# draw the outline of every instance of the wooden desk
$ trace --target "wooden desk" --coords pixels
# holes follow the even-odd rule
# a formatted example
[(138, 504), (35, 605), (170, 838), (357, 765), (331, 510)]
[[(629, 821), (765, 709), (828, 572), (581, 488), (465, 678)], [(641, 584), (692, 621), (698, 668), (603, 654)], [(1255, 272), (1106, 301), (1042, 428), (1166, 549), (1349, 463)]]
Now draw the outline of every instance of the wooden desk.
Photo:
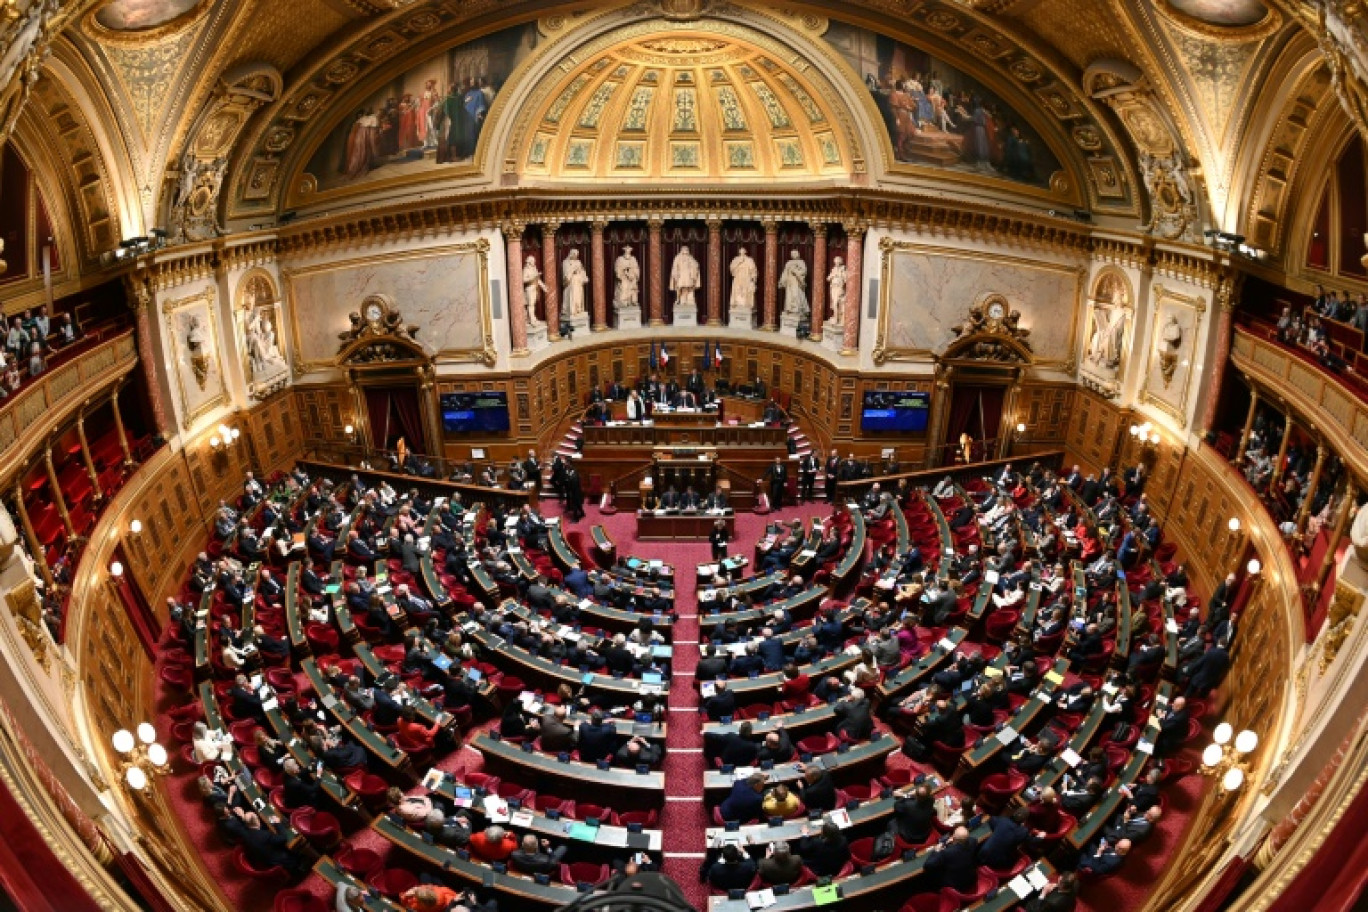
[(559, 565), (561, 570), (567, 572), (574, 568), (582, 566), (578, 556), (565, 539), (563, 530), (560, 523), (548, 524), (548, 542), (550, 546), (552, 556)]
[(363, 902), (362, 908), (368, 912), (404, 912), (403, 907), (380, 894), (368, 885), (344, 871), (330, 856), (324, 856), (314, 865), (313, 872), (324, 880), (335, 891), (342, 884), (354, 886), (367, 897)]
[(519, 781), (531, 785), (548, 779), (568, 784), (571, 788), (590, 789), (589, 793), (605, 797), (614, 793), (635, 799), (638, 804), (656, 807), (664, 802), (664, 772), (655, 770), (642, 774), (618, 767), (602, 770), (595, 765), (574, 761), (560, 761), (555, 756), (529, 751), (501, 739), (497, 741), (484, 731), (468, 744), (482, 753), (487, 764), (517, 770)]
[(982, 770), (987, 763), (1004, 754), (1007, 748), (1017, 743), (1035, 724), (1048, 706), (1053, 704), (1053, 696), (1070, 664), (1068, 658), (1059, 658), (1051, 670), (1061, 680), (1054, 682), (1043, 679), (1030, 699), (1020, 707), (1007, 723), (1018, 734), (1018, 738), (1005, 745), (995, 734), (985, 737), (980, 745), (964, 753), (955, 772), (956, 782), (965, 776)]
[(333, 718), (373, 757), (395, 773), (412, 777), (413, 773), (406, 753), (393, 747), (363, 719), (353, 713), (346, 703), (323, 677), (312, 658), (301, 661), (301, 667), (320, 700)]
[[(940, 666), (958, 649), (967, 635), (967, 631), (959, 626), (949, 630), (943, 638), (932, 645), (929, 651), (915, 663), (900, 670), (898, 674), (881, 682), (876, 690), (880, 703), (895, 698), (910, 690), (924, 678), (931, 670)], [(953, 643), (953, 648), (946, 647)]]
[(729, 537), (735, 537), (735, 514), (731, 513), (721, 516), (697, 513), (693, 514), (660, 514), (637, 512), (638, 540), (675, 540), (706, 541), (717, 520), (722, 519), (726, 525)]
[(677, 422), (682, 416), (664, 416), (650, 423), (616, 423), (604, 425), (588, 425), (582, 429), (585, 452), (602, 448), (648, 448), (664, 446), (703, 446), (721, 449), (755, 449), (775, 450), (786, 447), (787, 431), (781, 427), (744, 424), (732, 425), (717, 425), (714, 416), (706, 416), (707, 421)]
[[(762, 696), (775, 695), (780, 691), (785, 680), (782, 672), (773, 672), (746, 679), (728, 679), (728, 688), (736, 694), (739, 705), (760, 700)], [(806, 674), (814, 681), (825, 675), (838, 674), (855, 665), (859, 659), (858, 655), (841, 652), (814, 663), (798, 667), (800, 674)]]
[(506, 902), (513, 900), (514, 908), (529, 903), (557, 907), (571, 902), (579, 895), (575, 887), (557, 883), (539, 884), (532, 878), (513, 872), (497, 873), (486, 863), (470, 858), (464, 858), (452, 849), (426, 842), (420, 834), (395, 821), (388, 815), (380, 815), (372, 825), (372, 830), (393, 846), (406, 852), (418, 860), (477, 886), (485, 885)]
[(698, 619), (701, 632), (705, 626), (709, 629), (719, 624), (734, 623), (740, 631), (767, 623), (776, 611), (785, 610), (796, 621), (811, 618), (830, 591), (824, 586), (819, 585), (811, 587), (783, 601), (770, 603), (759, 607), (739, 611), (700, 613)]
[[(621, 854), (621, 850), (629, 849), (627, 828), (603, 825), (593, 828), (595, 838), (591, 841), (572, 834), (572, 825), (583, 822), (564, 818), (553, 820), (524, 806), (524, 810), (532, 811), (532, 823), (516, 828), (541, 837), (565, 840), (568, 844), (581, 850), (597, 847)], [(433, 792), (449, 800), (456, 801), (456, 788), (463, 785), (449, 773), (445, 773), (442, 781)], [(657, 853), (662, 850), (663, 834), (660, 829), (644, 829), (640, 835), (645, 838), (646, 844), (642, 850)], [(481, 803), (477, 800), (468, 810), (475, 814), (484, 815)]]
[[(834, 778), (843, 776), (857, 769), (873, 764), (882, 765), (885, 758), (899, 747), (899, 739), (876, 731), (874, 740), (851, 745), (849, 750), (821, 755), (813, 758), (812, 763), (821, 763)], [(704, 789), (707, 800), (723, 800), (730, 792), (736, 778), (734, 773), (725, 773), (715, 770), (707, 770), (705, 774)], [(766, 773), (769, 784), (794, 784), (803, 776), (796, 762), (777, 765)]]

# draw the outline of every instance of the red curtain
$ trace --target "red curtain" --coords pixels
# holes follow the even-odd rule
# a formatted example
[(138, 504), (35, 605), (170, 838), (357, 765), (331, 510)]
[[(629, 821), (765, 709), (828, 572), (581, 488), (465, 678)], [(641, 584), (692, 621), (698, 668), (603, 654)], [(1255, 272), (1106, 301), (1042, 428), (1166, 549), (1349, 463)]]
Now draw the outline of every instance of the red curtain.
[[(1003, 409), (1005, 389), (999, 386), (958, 386), (954, 387), (943, 443), (947, 447), (957, 445), (961, 434), (966, 433), (975, 440), (975, 456), (980, 459), (990, 458), (984, 443), (997, 437)], [(952, 462), (953, 458), (947, 458), (945, 462)]]
[[(135, 630), (148, 658), (153, 659), (156, 644), (160, 638), (161, 626), (153, 611), (134, 582), (131, 573), (126, 570), (115, 585), (119, 598)], [(131, 565), (121, 544), (115, 548), (114, 556), (126, 569)]]
[(1348, 912), (1353, 909), (1368, 880), (1368, 841), (1362, 838), (1368, 827), (1368, 787), (1360, 791), (1332, 832), (1296, 878), (1287, 887), (1269, 908), (1269, 912), (1301, 912), (1313, 909), (1317, 912)]
[(6, 786), (0, 782), (0, 887), (16, 908), (31, 912), (96, 912), (99, 908), (59, 859), (54, 855)]
[(431, 456), (427, 448), (417, 390), (410, 388), (392, 388), (390, 399), (394, 416), (394, 422), (405, 438), (409, 449), (415, 452)]
[(377, 449), (392, 450), (399, 437), (404, 437), (408, 449), (413, 452), (427, 454), (426, 442), (417, 391), (410, 387), (374, 387), (365, 390), (372, 440)]

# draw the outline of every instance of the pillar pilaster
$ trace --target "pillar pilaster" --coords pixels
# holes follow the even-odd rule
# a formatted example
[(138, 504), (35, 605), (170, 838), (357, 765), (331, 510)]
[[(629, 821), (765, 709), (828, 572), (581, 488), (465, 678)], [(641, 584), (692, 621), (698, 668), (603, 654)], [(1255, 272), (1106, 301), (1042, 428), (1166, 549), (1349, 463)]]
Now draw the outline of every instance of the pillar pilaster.
[(512, 355), (519, 357), (528, 355), (526, 298), (522, 280), (523, 258), (522, 238), (524, 226), (521, 222), (513, 222), (503, 226), (506, 248), (510, 332), (511, 336)]
[(721, 313), (723, 285), (722, 228), (720, 219), (713, 218), (708, 221), (708, 250), (707, 257), (708, 277), (707, 300), (707, 326), (722, 326)]
[(810, 338), (815, 341), (821, 341), (826, 316), (827, 296), (826, 274), (827, 270), (827, 226), (824, 222), (812, 226), (814, 238), (812, 305), (810, 317)]
[(595, 219), (591, 226), (591, 282), (593, 302), (592, 331), (601, 331), (607, 329), (608, 295), (607, 270), (604, 233), (606, 225), (602, 219)]
[(663, 219), (656, 217), (648, 219), (648, 263), (649, 273), (648, 288), (649, 326), (663, 326), (664, 287)]
[(778, 223), (771, 219), (764, 222), (765, 240), (765, 273), (763, 295), (763, 310), (762, 329), (768, 331), (777, 331), (777, 302), (779, 266), (778, 231)]
[(548, 221), (542, 225), (543, 251), (543, 281), (546, 286), (544, 304), (549, 340), (554, 341), (560, 340), (560, 265), (557, 261), (555, 245), (556, 234), (562, 224), (558, 221)]
[(858, 353), (860, 312), (865, 225), (857, 221), (847, 226), (848, 239), (847, 244), (847, 278), (846, 299), (843, 316), (844, 320), (844, 331), (841, 355), (854, 355)]

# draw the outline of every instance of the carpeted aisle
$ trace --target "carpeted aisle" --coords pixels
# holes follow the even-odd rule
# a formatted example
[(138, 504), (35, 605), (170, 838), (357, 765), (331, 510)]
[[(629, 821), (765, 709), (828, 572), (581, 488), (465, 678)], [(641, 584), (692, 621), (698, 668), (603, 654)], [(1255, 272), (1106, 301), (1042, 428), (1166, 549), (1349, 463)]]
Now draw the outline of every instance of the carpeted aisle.
[[(676, 574), (676, 609), (680, 617), (675, 627), (675, 647), (666, 756), (664, 767), (667, 795), (660, 822), (663, 832), (664, 872), (678, 882), (695, 908), (706, 908), (707, 888), (699, 883), (698, 870), (705, 853), (704, 831), (712, 823), (701, 796), (704, 765), (698, 710), (700, 701), (691, 676), (698, 659), (699, 626), (696, 593), (696, 564), (711, 562), (711, 550), (707, 541), (638, 541), (636, 515), (627, 511), (603, 516), (596, 507), (586, 507), (586, 518), (565, 527), (586, 531), (601, 523), (621, 554), (646, 559), (659, 559), (673, 566)], [(769, 521), (830, 515), (830, 506), (821, 503), (788, 507), (765, 516), (748, 513), (738, 514), (732, 552), (751, 556)], [(543, 504), (546, 515), (559, 515), (559, 504), (551, 500)]]

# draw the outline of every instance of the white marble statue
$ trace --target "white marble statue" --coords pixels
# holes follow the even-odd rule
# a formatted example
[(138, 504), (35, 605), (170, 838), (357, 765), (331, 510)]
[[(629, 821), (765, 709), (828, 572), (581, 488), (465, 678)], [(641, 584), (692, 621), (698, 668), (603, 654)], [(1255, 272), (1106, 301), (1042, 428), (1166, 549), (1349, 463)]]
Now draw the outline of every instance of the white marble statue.
[(749, 256), (745, 248), (741, 248), (730, 264), (730, 271), (733, 281), (729, 302), (731, 308), (746, 311), (753, 310), (758, 282), (758, 270), (755, 260)]
[(695, 293), (701, 283), (700, 263), (693, 257), (688, 247), (681, 248), (674, 260), (671, 272), (670, 289), (676, 293), (675, 307), (695, 307)]
[(1350, 529), (1350, 540), (1354, 550), (1355, 557), (1363, 568), (1368, 569), (1368, 506), (1358, 508), (1353, 522)]
[(571, 249), (562, 265), (562, 280), (564, 312), (570, 316), (575, 316), (586, 312), (585, 304), (586, 290), (589, 281), (589, 277), (584, 265), (580, 260), (578, 250)]
[(254, 380), (261, 380), (282, 370), (285, 366), (285, 360), (278, 347), (274, 326), (266, 315), (266, 308), (259, 308), (254, 311), (247, 324), (246, 335), (248, 357)]
[(832, 320), (837, 323), (842, 322), (848, 280), (846, 267), (842, 257), (836, 256), (826, 279), (829, 291), (829, 301), (833, 311)]
[(536, 315), (536, 308), (541, 293), (547, 290), (540, 271), (533, 256), (528, 256), (525, 261), (522, 276), (527, 312), (528, 325), (533, 327), (541, 325)]
[(809, 308), (807, 294), (808, 269), (798, 250), (793, 250), (779, 278), (779, 287), (786, 297), (782, 314), (800, 319), (806, 315)]
[(616, 308), (635, 308), (639, 306), (640, 266), (633, 254), (631, 246), (624, 246), (623, 251), (616, 260), (614, 266), (615, 286), (614, 303)]

